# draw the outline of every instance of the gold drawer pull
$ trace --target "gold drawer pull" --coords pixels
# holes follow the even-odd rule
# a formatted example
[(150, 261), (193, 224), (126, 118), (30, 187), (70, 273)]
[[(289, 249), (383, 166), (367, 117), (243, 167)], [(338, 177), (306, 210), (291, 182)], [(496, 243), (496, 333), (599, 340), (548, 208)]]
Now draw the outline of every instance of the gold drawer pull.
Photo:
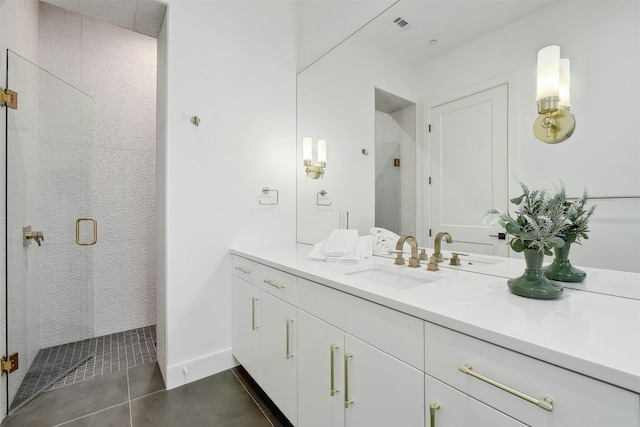
[(354, 400), (349, 398), (349, 387), (348, 364), (349, 358), (353, 357), (353, 353), (345, 353), (344, 356), (344, 390), (345, 398), (344, 402), (345, 408), (348, 408), (350, 404), (353, 404)]
[(553, 410), (553, 401), (549, 396), (545, 396), (542, 400), (537, 399), (500, 383), (491, 379), (472, 370), (472, 365), (468, 363), (460, 366), (458, 369), (462, 372), (496, 387), (502, 390), (512, 394), (538, 406), (550, 412)]
[(254, 331), (259, 328), (256, 325), (256, 301), (260, 300), (256, 297), (252, 297), (251, 302), (252, 300), (252, 330)]
[(250, 274), (251, 272), (251, 271), (244, 268), (240, 266), (236, 266), (235, 269), (245, 274)]
[(264, 279), (263, 282), (279, 289), (284, 289), (285, 287), (285, 286), (274, 282), (269, 279)]
[(429, 408), (430, 410), (430, 427), (436, 427), (436, 422), (435, 418), (436, 412), (440, 407), (440, 404), (437, 402), (430, 404)]
[(337, 392), (339, 392), (339, 388), (335, 388), (335, 380), (334, 376), (335, 372), (335, 350), (339, 348), (339, 345), (335, 344), (331, 344), (330, 347), (330, 395), (334, 397)]
[(294, 321), (295, 320), (289, 318), (287, 319), (286, 320), (286, 359), (290, 359), (290, 358), (294, 357), (294, 354), (290, 352), (290, 326)]

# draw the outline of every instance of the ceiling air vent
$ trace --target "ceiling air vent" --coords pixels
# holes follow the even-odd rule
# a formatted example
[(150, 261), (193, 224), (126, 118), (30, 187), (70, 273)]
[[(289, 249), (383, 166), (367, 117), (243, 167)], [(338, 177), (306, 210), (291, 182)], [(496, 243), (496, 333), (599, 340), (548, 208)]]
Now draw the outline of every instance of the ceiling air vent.
[(406, 30), (408, 30), (411, 26), (407, 21), (400, 17), (397, 18), (393, 20), (393, 24), (398, 28)]

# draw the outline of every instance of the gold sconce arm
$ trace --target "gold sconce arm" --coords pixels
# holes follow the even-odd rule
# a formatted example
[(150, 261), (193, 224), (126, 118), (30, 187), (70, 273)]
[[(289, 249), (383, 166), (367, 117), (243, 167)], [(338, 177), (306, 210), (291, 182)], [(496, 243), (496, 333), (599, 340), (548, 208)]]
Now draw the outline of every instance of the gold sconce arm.
[(304, 163), (306, 167), (305, 171), (308, 177), (312, 179), (316, 179), (321, 178), (324, 174), (324, 169), (326, 166), (326, 162), (320, 162), (314, 163), (309, 160), (305, 160)]
[(533, 131), (536, 138), (546, 143), (552, 144), (561, 142), (569, 138), (573, 133), (575, 129), (575, 117), (569, 112), (568, 108), (558, 106), (558, 102), (559, 98), (555, 97), (549, 97), (538, 100), (538, 111), (539, 115), (534, 124)]

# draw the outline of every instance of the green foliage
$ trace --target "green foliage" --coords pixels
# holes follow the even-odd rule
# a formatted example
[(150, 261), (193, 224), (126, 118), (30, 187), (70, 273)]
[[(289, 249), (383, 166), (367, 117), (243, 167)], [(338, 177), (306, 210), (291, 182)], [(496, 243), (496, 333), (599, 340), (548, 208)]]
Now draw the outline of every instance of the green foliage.
[(518, 207), (513, 218), (509, 212), (504, 213), (496, 209), (489, 210), (486, 214), (499, 214), (498, 221), (512, 237), (510, 241), (511, 248), (518, 253), (528, 249), (534, 249), (547, 255), (552, 255), (551, 249), (564, 246), (567, 227), (570, 223), (565, 213), (566, 198), (564, 192), (564, 188), (554, 194), (550, 194), (545, 190), (531, 190), (523, 183), (519, 183), (524, 194), (510, 201)]
[(565, 218), (567, 223), (561, 235), (565, 243), (576, 243), (581, 244), (580, 239), (588, 239), (588, 220), (595, 210), (595, 206), (593, 206), (587, 210), (584, 209), (589, 195), (585, 189), (581, 198), (572, 202), (566, 200), (566, 194), (563, 184), (558, 195), (562, 196)]

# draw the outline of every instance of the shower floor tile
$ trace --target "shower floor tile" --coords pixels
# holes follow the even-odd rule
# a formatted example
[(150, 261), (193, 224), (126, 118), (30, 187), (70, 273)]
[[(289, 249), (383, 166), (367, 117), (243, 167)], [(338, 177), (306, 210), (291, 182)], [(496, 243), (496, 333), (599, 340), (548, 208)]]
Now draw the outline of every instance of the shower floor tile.
[[(20, 404), (45, 387), (49, 390), (91, 379), (97, 376), (125, 370), (140, 365), (156, 361), (156, 328), (154, 324), (144, 327), (44, 349), (40, 350), (25, 377), (12, 403), (12, 408), (17, 408)], [(65, 376), (56, 381), (58, 377), (91, 353), (92, 357)]]

